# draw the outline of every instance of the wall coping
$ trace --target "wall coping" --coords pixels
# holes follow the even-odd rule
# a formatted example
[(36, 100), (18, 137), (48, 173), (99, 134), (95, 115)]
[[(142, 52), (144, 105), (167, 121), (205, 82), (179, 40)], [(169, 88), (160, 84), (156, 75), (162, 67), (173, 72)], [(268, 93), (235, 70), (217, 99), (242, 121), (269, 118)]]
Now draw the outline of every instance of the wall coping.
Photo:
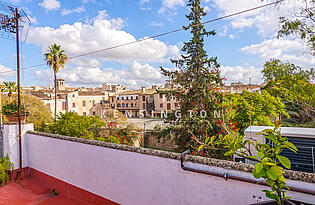
[[(46, 137), (58, 139), (68, 141), (81, 143), (85, 144), (98, 146), (125, 151), (132, 152), (166, 158), (177, 160), (181, 160), (180, 159), (181, 154), (179, 153), (157, 150), (146, 148), (129, 146), (125, 145), (97, 141), (80, 138), (66, 136), (47, 133), (31, 131), (27, 131), (28, 134), (32, 134), (41, 136)], [(201, 164), (205, 165), (218, 167), (230, 170), (234, 170), (251, 173), (255, 167), (250, 164), (234, 162), (230, 161), (211, 158), (200, 157), (200, 156), (187, 155), (185, 161)], [(289, 170), (285, 170), (284, 173), (285, 178), (297, 181), (301, 181), (311, 183), (315, 183), (315, 173), (309, 173)]]

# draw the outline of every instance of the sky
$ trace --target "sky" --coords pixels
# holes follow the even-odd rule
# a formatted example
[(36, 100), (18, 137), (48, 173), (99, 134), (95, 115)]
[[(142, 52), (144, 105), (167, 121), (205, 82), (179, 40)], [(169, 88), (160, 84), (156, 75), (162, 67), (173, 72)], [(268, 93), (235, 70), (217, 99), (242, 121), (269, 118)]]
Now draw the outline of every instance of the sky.
[[(43, 55), (47, 50), (48, 46), (54, 43), (60, 44), (69, 57), (126, 43), (180, 28), (189, 24), (185, 16), (189, 11), (186, 0), (80, 0), (6, 0), (24, 10), (31, 20), (31, 27), (24, 30), (22, 35), (27, 36), (26, 41), (21, 44), (21, 67), (27, 67), (44, 63)], [(249, 79), (254, 83), (263, 83), (261, 71), (265, 62), (273, 58), (277, 58), (285, 62), (290, 62), (307, 69), (315, 66), (315, 58), (308, 54), (305, 42), (291, 37), (277, 38), (280, 16), (292, 16), (296, 9), (303, 4), (301, 0), (288, 0), (276, 6), (271, 6), (231, 18), (204, 25), (208, 31), (215, 30), (217, 35), (209, 37), (205, 40), (205, 48), (209, 57), (217, 57), (220, 64), (222, 77), (228, 78), (226, 83), (237, 82), (249, 83)], [(144, 86), (149, 87), (153, 85), (165, 83), (165, 78), (160, 71), (160, 67), (174, 68), (169, 59), (179, 59), (182, 53), (181, 48), (184, 42), (189, 41), (191, 36), (188, 30), (175, 33), (157, 38), (79, 58), (71, 59), (58, 74), (58, 78), (64, 78), (67, 86), (100, 87), (102, 83), (117, 83), (135, 89)], [(266, 0), (200, 0), (207, 14), (202, 20), (205, 21), (265, 4), (271, 2)], [(16, 49), (14, 41), (0, 38), (0, 81), (16, 81)], [(22, 70), (21, 75), (21, 84), (25, 86), (53, 86), (53, 70), (44, 64), (43, 66)]]

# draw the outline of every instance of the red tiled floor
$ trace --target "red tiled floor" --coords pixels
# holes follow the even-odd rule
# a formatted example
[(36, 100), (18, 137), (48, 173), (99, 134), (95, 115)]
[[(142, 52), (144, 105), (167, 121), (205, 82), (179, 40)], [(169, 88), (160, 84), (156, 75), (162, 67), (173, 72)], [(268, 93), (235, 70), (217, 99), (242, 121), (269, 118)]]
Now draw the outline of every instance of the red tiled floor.
[(26, 187), (28, 187), (32, 186), (31, 182), (22, 180), (24, 181), (22, 181), (23, 186), (19, 184), (12, 182), (11, 182), (3, 187), (0, 187), (0, 205), (54, 205), (56, 204), (61, 205), (65, 204), (66, 205), (84, 205), (84, 203), (78, 202), (78, 201), (67, 198), (60, 196), (58, 196), (52, 197), (47, 190), (41, 190), (39, 185), (34, 184), (33, 188), (31, 189), (36, 191), (31, 191)]

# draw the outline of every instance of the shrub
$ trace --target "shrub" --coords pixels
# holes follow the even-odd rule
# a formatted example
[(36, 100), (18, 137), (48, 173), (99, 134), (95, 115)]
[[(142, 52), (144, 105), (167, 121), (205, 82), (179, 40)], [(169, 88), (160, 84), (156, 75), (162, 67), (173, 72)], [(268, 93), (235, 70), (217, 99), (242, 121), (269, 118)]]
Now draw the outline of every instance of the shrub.
[(10, 179), (10, 171), (13, 171), (13, 163), (11, 162), (9, 157), (8, 154), (5, 157), (1, 158), (0, 159), (0, 183), (2, 186), (6, 184)]

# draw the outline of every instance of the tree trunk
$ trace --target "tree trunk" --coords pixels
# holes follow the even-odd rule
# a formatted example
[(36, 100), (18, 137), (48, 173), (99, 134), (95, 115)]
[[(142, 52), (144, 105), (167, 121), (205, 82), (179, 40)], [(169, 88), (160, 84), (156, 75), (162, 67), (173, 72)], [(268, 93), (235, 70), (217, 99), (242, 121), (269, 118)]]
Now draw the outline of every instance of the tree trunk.
[(54, 119), (56, 122), (57, 110), (57, 82), (56, 73), (54, 70), (54, 81), (55, 95), (55, 106)]

